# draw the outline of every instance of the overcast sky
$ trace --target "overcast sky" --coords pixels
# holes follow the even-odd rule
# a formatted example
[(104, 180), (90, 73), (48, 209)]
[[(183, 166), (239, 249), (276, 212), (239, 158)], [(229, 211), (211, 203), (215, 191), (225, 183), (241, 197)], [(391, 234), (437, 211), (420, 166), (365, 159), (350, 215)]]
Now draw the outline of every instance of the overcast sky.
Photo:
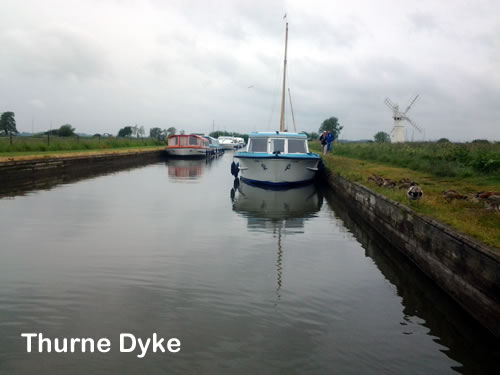
[[(70, 123), (81, 133), (116, 133), (121, 127), (136, 124), (145, 128), (174, 126), (187, 132), (210, 132), (215, 123), (215, 129), (243, 132), (278, 129), (284, 47), (285, 12), (289, 23), (288, 69), (297, 131), (317, 131), (323, 119), (335, 116), (344, 127), (342, 137), (346, 139), (371, 139), (378, 130), (390, 132), (393, 124), (391, 111), (383, 104), (387, 96), (404, 109), (416, 94), (421, 96), (407, 115), (424, 130), (427, 139), (448, 138), (461, 141), (483, 138), (500, 141), (500, 2), (496, 0), (452, 1), (418, 0), (339, 1), (181, 0), (0, 0), (0, 112), (14, 111), (19, 131), (40, 131)], [(408, 137), (421, 140), (422, 135), (408, 128)]]

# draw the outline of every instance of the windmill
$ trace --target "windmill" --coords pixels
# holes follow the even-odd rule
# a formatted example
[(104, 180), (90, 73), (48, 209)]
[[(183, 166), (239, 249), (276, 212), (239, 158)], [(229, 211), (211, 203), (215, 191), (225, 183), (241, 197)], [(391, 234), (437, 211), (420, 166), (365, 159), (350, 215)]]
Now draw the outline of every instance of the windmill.
[(419, 96), (418, 94), (411, 102), (408, 106), (404, 112), (399, 111), (399, 105), (394, 103), (387, 97), (384, 102), (387, 106), (387, 107), (393, 111), (394, 126), (391, 132), (391, 143), (406, 142), (405, 131), (405, 126), (404, 121), (408, 121), (415, 129), (421, 133), (424, 131), (419, 127), (407, 116), (408, 112), (417, 100)]

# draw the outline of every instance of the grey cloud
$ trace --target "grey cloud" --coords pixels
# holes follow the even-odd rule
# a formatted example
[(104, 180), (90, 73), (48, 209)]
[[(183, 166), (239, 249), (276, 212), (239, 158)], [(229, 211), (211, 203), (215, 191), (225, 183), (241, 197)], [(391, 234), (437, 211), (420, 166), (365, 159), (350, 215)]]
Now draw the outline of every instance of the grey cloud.
[(15, 74), (39, 76), (47, 75), (57, 78), (82, 79), (103, 76), (108, 68), (104, 51), (95, 40), (67, 29), (38, 30), (34, 29), (23, 29), (4, 32), (0, 37), (0, 43), (9, 51), (2, 63), (3, 69)]
[(438, 28), (437, 24), (433, 15), (426, 12), (418, 11), (408, 15), (408, 18), (412, 26), (413, 30), (418, 31), (432, 31)]

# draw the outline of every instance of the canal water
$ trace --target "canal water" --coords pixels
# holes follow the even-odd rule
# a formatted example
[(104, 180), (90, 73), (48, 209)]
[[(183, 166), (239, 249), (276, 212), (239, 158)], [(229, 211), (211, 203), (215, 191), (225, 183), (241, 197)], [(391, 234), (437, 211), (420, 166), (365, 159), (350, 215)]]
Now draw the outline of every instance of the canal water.
[[(215, 159), (193, 161), (173, 160), (55, 185), (47, 189), (5, 194), (0, 199), (0, 374), (397, 374), (496, 373), (498, 344), (412, 265), (360, 221), (329, 193), (313, 185), (286, 191), (273, 191), (235, 183), (230, 173), (231, 153)], [(38, 353), (37, 340), (29, 354), (22, 333), (41, 333), (48, 338), (108, 338), (112, 349), (106, 353)], [(126, 332), (144, 340), (156, 333), (159, 337), (180, 339), (182, 349), (177, 353), (149, 353), (139, 359), (140, 350), (121, 354), (119, 335)]]

